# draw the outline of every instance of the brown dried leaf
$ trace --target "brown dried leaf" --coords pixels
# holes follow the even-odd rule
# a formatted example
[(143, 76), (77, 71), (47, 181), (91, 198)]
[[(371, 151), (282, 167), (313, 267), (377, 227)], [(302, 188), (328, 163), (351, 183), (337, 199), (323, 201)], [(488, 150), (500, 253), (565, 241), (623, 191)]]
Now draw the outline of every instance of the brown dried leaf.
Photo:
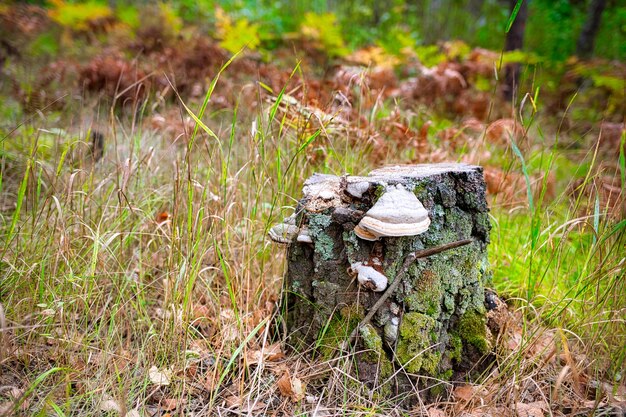
[(556, 346), (555, 335), (553, 331), (544, 331), (537, 335), (537, 336), (531, 343), (528, 347), (525, 355), (529, 358), (536, 358), (540, 357), (547, 362), (554, 362), (555, 358), (554, 354), (556, 351)]
[(275, 343), (261, 349), (255, 350), (248, 350), (246, 354), (246, 360), (249, 366), (250, 365), (260, 364), (266, 361), (274, 362), (284, 358), (285, 355), (281, 348), (280, 343)]
[(438, 408), (432, 407), (427, 410), (427, 413), (428, 417), (447, 417), (447, 415), (445, 411)]
[(291, 376), (289, 371), (287, 369), (282, 375), (277, 382), (278, 387), (281, 394), (286, 397), (290, 397), (293, 402), (297, 402), (303, 399), (305, 395), (305, 385), (300, 378), (294, 377)]
[(159, 212), (156, 216), (155, 220), (157, 224), (161, 224), (165, 222), (171, 218), (171, 214), (166, 211)]
[(293, 390), (291, 384), (291, 380), (289, 371), (285, 371), (282, 375), (277, 382), (277, 385), (282, 396), (290, 397), (293, 393)]
[(545, 412), (549, 411), (549, 406), (543, 401), (536, 401), (528, 404), (520, 403), (516, 403), (515, 408), (518, 417), (543, 417)]
[(166, 398), (162, 400), (160, 404), (161, 410), (166, 411), (170, 411), (175, 410), (178, 406), (180, 401), (176, 398)]
[(208, 370), (210, 371), (206, 373), (206, 376), (203, 385), (206, 390), (210, 392), (214, 391), (219, 381), (219, 375), (211, 370)]
[(456, 387), (454, 390), (454, 396), (457, 400), (461, 401), (468, 402), (472, 399), (475, 393), (475, 389), (473, 386), (469, 385), (461, 385), (463, 386)]
[(292, 391), (293, 391), (292, 399), (294, 402), (298, 402), (302, 400), (304, 398), (305, 394), (305, 386), (301, 379), (297, 378), (298, 377), (293, 377), (291, 380)]
[[(14, 386), (11, 386), (5, 395), (10, 398), (8, 401), (0, 403), (0, 415), (8, 415), (9, 410), (13, 410), (16, 404), (24, 394), (24, 390)], [(30, 406), (30, 401), (27, 397), (22, 403), (20, 407), (21, 410), (24, 411)]]
[(239, 396), (235, 395), (232, 395), (225, 398), (226, 403), (229, 408), (240, 407), (243, 403), (243, 399)]
[(107, 412), (111, 412), (120, 413), (122, 412), (122, 408), (117, 400), (114, 399), (110, 396), (105, 394), (102, 401), (101, 401), (99, 406), (100, 410), (100, 411)]

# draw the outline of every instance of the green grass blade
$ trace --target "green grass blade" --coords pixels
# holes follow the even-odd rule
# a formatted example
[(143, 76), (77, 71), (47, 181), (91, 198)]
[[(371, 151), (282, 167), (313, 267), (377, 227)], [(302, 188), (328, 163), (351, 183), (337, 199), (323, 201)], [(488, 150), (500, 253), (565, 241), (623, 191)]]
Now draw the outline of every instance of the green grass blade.
[(507, 33), (511, 30), (512, 25), (516, 18), (518, 14), (522, 4), (524, 0), (518, 0), (511, 14), (507, 23), (505, 32)]

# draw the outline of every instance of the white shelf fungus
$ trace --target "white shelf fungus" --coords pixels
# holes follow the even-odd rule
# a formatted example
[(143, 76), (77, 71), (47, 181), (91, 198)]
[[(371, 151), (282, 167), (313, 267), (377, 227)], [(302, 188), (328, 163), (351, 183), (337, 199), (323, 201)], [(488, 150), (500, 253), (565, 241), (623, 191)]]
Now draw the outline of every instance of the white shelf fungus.
[(354, 230), (359, 237), (365, 240), (377, 240), (381, 237), (406, 236), (411, 236), (420, 234), (426, 231), (430, 224), (430, 220), (428, 216), (428, 212), (414, 194), (406, 189), (401, 185), (388, 187), (388, 189), (365, 215)]
[(356, 262), (351, 265), (351, 269), (358, 274), (357, 278), (359, 283), (366, 288), (372, 290), (376, 292), (380, 292), (384, 291), (387, 287), (388, 281), (387, 277), (370, 266), (365, 265), (361, 262)]
[(296, 225), (285, 223), (281, 223), (274, 226), (270, 229), (268, 233), (270, 238), (274, 241), (280, 243), (288, 244), (292, 242), (294, 238), (298, 235), (299, 229)]
[(357, 182), (349, 182), (346, 187), (347, 193), (354, 197), (359, 199), (363, 197), (363, 194), (369, 190), (371, 183), (363, 181)]
[(303, 226), (300, 230), (297, 236), (297, 242), (306, 243), (313, 243), (313, 241), (309, 233), (309, 230), (307, 226)]

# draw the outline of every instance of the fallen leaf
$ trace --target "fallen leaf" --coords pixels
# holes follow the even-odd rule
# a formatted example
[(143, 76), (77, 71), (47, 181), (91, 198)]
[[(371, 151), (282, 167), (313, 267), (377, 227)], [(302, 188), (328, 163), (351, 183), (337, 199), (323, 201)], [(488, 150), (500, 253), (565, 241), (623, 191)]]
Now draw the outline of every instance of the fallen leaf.
[(142, 417), (141, 413), (136, 409), (133, 409), (126, 413), (125, 417)]
[(242, 405), (243, 401), (241, 397), (236, 395), (232, 395), (225, 398), (226, 403), (229, 408), (239, 407)]
[(427, 410), (428, 416), (429, 417), (447, 417), (447, 415), (443, 410), (436, 408), (432, 407)]
[(468, 402), (471, 400), (474, 395), (474, 387), (470, 385), (461, 385), (463, 386), (456, 387), (454, 390), (454, 397), (458, 400)]
[[(24, 394), (24, 390), (21, 389), (15, 386), (5, 387), (9, 390), (6, 394), (8, 401), (0, 403), (0, 416), (9, 415), (9, 411), (14, 409), (17, 403)], [(25, 411), (29, 406), (30, 402), (27, 397), (20, 405), (20, 410)]]
[(281, 394), (286, 397), (290, 397), (292, 401), (297, 402), (303, 399), (305, 395), (305, 388), (303, 382), (299, 378), (295, 377), (291, 377), (289, 371), (285, 371), (282, 375), (277, 382), (277, 385)]
[(156, 220), (157, 224), (161, 224), (165, 222), (171, 218), (171, 216), (167, 211), (163, 211), (163, 212), (158, 213), (155, 220)]
[(107, 412), (112, 412), (121, 413), (122, 409), (122, 408), (118, 402), (110, 396), (105, 394), (102, 400), (99, 405), (100, 411)]
[(176, 409), (178, 407), (179, 403), (178, 399), (174, 398), (166, 398), (161, 401), (160, 406), (161, 410), (167, 411), (171, 411)]
[(285, 355), (281, 348), (280, 343), (275, 343), (261, 349), (255, 350), (251, 350), (247, 351), (246, 356), (246, 360), (249, 365), (253, 365), (260, 364), (267, 360), (267, 361), (274, 362), (284, 358)]
[(206, 376), (203, 385), (206, 390), (210, 392), (214, 391), (216, 388), (217, 384), (219, 381), (219, 374), (211, 370), (209, 370), (206, 374)]
[(544, 411), (548, 411), (549, 407), (544, 401), (536, 401), (528, 404), (516, 402), (515, 409), (518, 417), (544, 417)]
[(304, 398), (305, 394), (305, 388), (303, 383), (300, 378), (294, 377), (291, 381), (292, 388), (293, 392), (292, 399), (294, 402), (298, 402), (302, 400)]
[(166, 370), (160, 371), (156, 366), (152, 366), (148, 371), (148, 375), (152, 384), (159, 386), (166, 386), (170, 384), (171, 372)]
[(289, 371), (286, 371), (279, 379), (277, 382), (277, 385), (282, 396), (290, 397), (293, 393), (292, 387), (291, 386), (291, 382), (290, 375)]
[(193, 318), (194, 320), (205, 319), (211, 317), (213, 314), (211, 310), (205, 305), (199, 304), (200, 305), (195, 305), (193, 309)]

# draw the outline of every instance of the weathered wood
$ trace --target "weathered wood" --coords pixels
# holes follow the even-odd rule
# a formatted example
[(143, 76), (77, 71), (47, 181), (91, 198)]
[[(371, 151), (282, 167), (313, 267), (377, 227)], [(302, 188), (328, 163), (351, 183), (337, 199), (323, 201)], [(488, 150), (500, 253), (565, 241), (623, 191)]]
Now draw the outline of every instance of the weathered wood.
[[(357, 342), (364, 352), (357, 357), (358, 378), (372, 386), (387, 379), (400, 367), (407, 373), (449, 379), (455, 371), (463, 371), (491, 349), (490, 335), (486, 326), (485, 289), (491, 277), (486, 252), (490, 228), (482, 168), (461, 164), (429, 164), (383, 168), (372, 172), (367, 177), (315, 175), (306, 181), (303, 198), (298, 202), (295, 224), (309, 239), (299, 243), (293, 235), (288, 249), (287, 296), (287, 322), (291, 343), (297, 347), (315, 346), (320, 356), (331, 357), (358, 332)], [(413, 192), (428, 212), (430, 223), (427, 231), (415, 236), (383, 237), (376, 241), (364, 240), (355, 234), (354, 228), (386, 191), (404, 189)], [(359, 284), (355, 276), (354, 265), (370, 265), (389, 280), (387, 291)], [(465, 240), (464, 245), (432, 254), (433, 248)], [(432, 256), (416, 259), (419, 254)]]

